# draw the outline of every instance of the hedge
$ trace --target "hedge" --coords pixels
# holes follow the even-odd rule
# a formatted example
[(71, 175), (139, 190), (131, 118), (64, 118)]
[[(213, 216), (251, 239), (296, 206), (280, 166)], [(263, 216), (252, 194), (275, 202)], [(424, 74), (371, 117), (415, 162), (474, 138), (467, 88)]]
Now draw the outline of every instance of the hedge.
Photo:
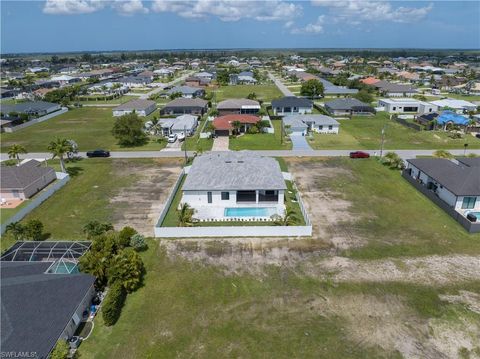
[(102, 305), (102, 315), (105, 325), (108, 326), (114, 325), (119, 318), (126, 298), (126, 290), (120, 282), (114, 282), (110, 287), (105, 299)]

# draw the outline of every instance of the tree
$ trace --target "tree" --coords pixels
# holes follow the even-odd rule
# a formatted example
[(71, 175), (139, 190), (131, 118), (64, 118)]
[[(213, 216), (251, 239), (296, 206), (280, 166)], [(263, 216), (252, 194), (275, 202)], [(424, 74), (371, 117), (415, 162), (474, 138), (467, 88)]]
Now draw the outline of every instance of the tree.
[(195, 209), (191, 208), (189, 204), (187, 203), (182, 203), (180, 209), (181, 210), (177, 210), (178, 220), (178, 226), (181, 227), (189, 227), (193, 226), (195, 221), (194, 220), (193, 216), (195, 212)]
[(8, 155), (10, 159), (15, 159), (17, 160), (17, 164), (20, 164), (20, 154), (26, 154), (27, 152), (24, 146), (17, 144), (13, 144), (8, 150)]
[(99, 236), (109, 231), (114, 229), (112, 224), (107, 222), (100, 222), (96, 220), (91, 220), (93, 221), (90, 221), (83, 227), (83, 231), (86, 235), (88, 239), (90, 239), (94, 237)]
[(67, 359), (69, 355), (69, 350), (70, 348), (66, 340), (59, 340), (56, 344), (50, 356), (50, 359)]
[(54, 141), (50, 142), (50, 143), (47, 148), (49, 150), (52, 155), (52, 159), (58, 157), (60, 161), (60, 164), (62, 172), (66, 173), (66, 170), (64, 160), (64, 156), (68, 154), (70, 152), (72, 152), (72, 146), (70, 142), (66, 139), (56, 138)]
[(400, 157), (399, 155), (394, 152), (389, 152), (387, 153), (386, 153), (382, 160), (382, 163), (387, 166), (391, 169), (401, 169), (405, 168), (405, 166), (404, 162)]
[(143, 130), (144, 126), (143, 122), (136, 113), (131, 113), (118, 117), (115, 122), (112, 131), (113, 136), (118, 140), (121, 146), (134, 146), (144, 144), (146, 140), (146, 136)]
[(102, 305), (101, 312), (102, 310), (102, 317), (106, 326), (110, 326), (116, 323), (120, 316), (122, 308), (126, 298), (126, 291), (120, 282), (116, 282), (111, 285)]
[(438, 150), (433, 153), (434, 158), (435, 157), (440, 158), (444, 158), (449, 159), (453, 158), (453, 155), (449, 152), (445, 150)]
[(274, 220), (274, 224), (278, 226), (290, 226), (294, 225), (298, 222), (298, 218), (295, 213), (291, 209), (287, 208), (286, 212), (283, 217), (277, 214), (276, 214), (270, 217)]
[(140, 285), (144, 269), (144, 264), (139, 254), (131, 248), (128, 248), (121, 251), (112, 259), (111, 264), (107, 270), (107, 275), (110, 285), (115, 282), (119, 282), (125, 288), (128, 293), (135, 291)]
[(6, 226), (6, 232), (11, 233), (16, 241), (23, 240), (24, 232), (25, 234), (25, 229), (23, 225), (19, 222), (12, 222)]
[(257, 98), (257, 96), (255, 92), (251, 92), (253, 93), (249, 93), (247, 97), (247, 99), (254, 100), (258, 99)]
[(181, 92), (173, 92), (175, 93), (171, 93), (169, 96), (170, 100), (175, 100), (173, 99), (179, 98), (183, 96)]
[(24, 234), (26, 239), (34, 241), (38, 241), (42, 240), (43, 234), (43, 230), (44, 226), (42, 222), (40, 220), (36, 219), (32, 219), (27, 222), (24, 227)]
[(240, 129), (242, 125), (240, 121), (236, 120), (232, 122), (232, 125), (235, 135), (238, 135), (240, 133)]
[(323, 84), (319, 80), (313, 79), (307, 81), (302, 84), (300, 92), (302, 96), (305, 96), (311, 98), (315, 98), (322, 97), (324, 93), (324, 88)]
[(365, 103), (370, 104), (374, 99), (372, 95), (368, 92), (364, 90), (360, 90), (358, 93), (353, 96), (355, 98)]
[(133, 228), (128, 226), (125, 226), (119, 233), (118, 238), (118, 242), (121, 247), (128, 247), (130, 244), (132, 236), (136, 235), (137, 231)]
[(160, 120), (155, 117), (150, 120), (151, 124), (149, 128), (147, 129), (151, 132), (150, 133), (156, 136), (162, 133), (162, 127), (160, 121)]
[(135, 249), (134, 250), (138, 251), (142, 251), (148, 248), (147, 244), (143, 235), (137, 233), (132, 236), (130, 240), (130, 246)]

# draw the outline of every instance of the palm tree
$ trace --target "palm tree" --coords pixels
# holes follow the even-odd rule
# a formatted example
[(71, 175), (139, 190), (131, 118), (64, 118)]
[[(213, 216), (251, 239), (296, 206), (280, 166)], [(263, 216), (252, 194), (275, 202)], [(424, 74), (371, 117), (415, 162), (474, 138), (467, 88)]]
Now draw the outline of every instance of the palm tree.
[(237, 121), (233, 121), (232, 124), (234, 131), (234, 132), (237, 136), (240, 132), (240, 129), (242, 125), (240, 121), (236, 120)]
[(388, 152), (383, 158), (382, 162), (386, 165), (392, 169), (403, 169), (405, 165), (404, 164), (403, 160), (394, 152)]
[(18, 165), (20, 162), (20, 154), (26, 154), (27, 152), (24, 146), (17, 144), (13, 144), (8, 150), (8, 155), (10, 159), (16, 159)]
[(435, 157), (440, 158), (444, 158), (449, 159), (453, 158), (453, 155), (449, 152), (445, 150), (438, 150), (433, 153), (434, 158)]
[(298, 218), (293, 210), (287, 208), (286, 212), (284, 216), (281, 216), (277, 214), (270, 217), (274, 220), (274, 224), (278, 226), (290, 226), (294, 225), (298, 223)]
[(11, 232), (16, 242), (22, 239), (23, 239), (23, 235), (25, 231), (25, 229), (21, 223), (19, 222), (12, 222), (6, 226), (6, 230), (7, 232)]
[(155, 117), (150, 120), (151, 124), (151, 125), (149, 130), (155, 135), (159, 135), (157, 134), (161, 133), (162, 128), (161, 125), (160, 120)]
[(178, 223), (179, 227), (193, 227), (196, 220), (193, 217), (195, 210), (187, 203), (181, 203), (180, 208), (177, 212), (178, 216)]
[(64, 156), (68, 154), (70, 152), (72, 152), (72, 146), (70, 142), (66, 139), (57, 138), (49, 144), (48, 149), (52, 155), (52, 159), (58, 157), (60, 161), (60, 164), (62, 172), (66, 173), (65, 165), (64, 160)]

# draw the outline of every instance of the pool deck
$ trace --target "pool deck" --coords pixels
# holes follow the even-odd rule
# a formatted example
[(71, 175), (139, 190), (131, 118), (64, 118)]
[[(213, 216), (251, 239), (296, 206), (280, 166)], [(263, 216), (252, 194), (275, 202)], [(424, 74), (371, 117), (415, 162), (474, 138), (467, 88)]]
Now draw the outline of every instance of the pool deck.
[(230, 216), (225, 217), (225, 209), (228, 208), (276, 208), (276, 214), (283, 215), (285, 211), (285, 205), (270, 205), (265, 203), (261, 204), (253, 204), (243, 203), (238, 206), (198, 206), (194, 207), (195, 211), (194, 218), (201, 220), (225, 220), (225, 221), (238, 219), (240, 218), (246, 220), (259, 220), (270, 219), (270, 216), (264, 217)]

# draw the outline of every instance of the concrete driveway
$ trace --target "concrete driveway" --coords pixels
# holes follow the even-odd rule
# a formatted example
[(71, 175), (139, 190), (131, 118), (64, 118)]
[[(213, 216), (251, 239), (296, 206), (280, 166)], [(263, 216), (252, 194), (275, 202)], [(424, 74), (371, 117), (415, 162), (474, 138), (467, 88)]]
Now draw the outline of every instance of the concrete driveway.
[(312, 150), (305, 136), (303, 136), (300, 134), (292, 134), (291, 133), (290, 138), (292, 142), (292, 150), (297, 151), (297, 150), (301, 151), (305, 151)]
[(228, 151), (229, 149), (229, 137), (227, 136), (220, 136), (215, 138), (214, 139), (213, 145), (212, 147), (212, 151)]
[(161, 151), (180, 151), (183, 142), (177, 140), (173, 143), (167, 143), (166, 147)]

